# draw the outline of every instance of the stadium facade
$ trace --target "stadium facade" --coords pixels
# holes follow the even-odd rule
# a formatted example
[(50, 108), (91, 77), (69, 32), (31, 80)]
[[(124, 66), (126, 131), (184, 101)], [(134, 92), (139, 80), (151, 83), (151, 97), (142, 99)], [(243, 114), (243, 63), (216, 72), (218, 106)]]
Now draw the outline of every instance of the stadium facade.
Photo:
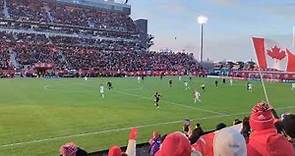
[(113, 1), (95, 0), (56, 0), (60, 2), (71, 3), (75, 4), (88, 6), (95, 7), (99, 9), (101, 9), (111, 11), (120, 12), (129, 15), (131, 14), (131, 6), (127, 4), (123, 3), (117, 3)]

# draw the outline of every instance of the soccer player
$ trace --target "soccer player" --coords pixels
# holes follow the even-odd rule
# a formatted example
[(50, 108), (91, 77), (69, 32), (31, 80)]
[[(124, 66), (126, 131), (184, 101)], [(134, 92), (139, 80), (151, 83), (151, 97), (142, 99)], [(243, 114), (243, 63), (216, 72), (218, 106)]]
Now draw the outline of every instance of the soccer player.
[(154, 96), (154, 105), (155, 105), (158, 110), (159, 108), (159, 103), (161, 95), (157, 92), (156, 92)]
[(169, 86), (172, 87), (172, 81), (173, 80), (169, 79)]
[(218, 87), (218, 82), (219, 81), (215, 80), (215, 85), (217, 89)]
[(201, 89), (205, 92), (205, 84), (203, 82), (201, 85)]
[(162, 80), (164, 75), (163, 72), (160, 76), (161, 81)]
[(138, 83), (140, 83), (141, 77), (139, 76), (137, 77)]
[(113, 89), (112, 82), (110, 81), (108, 81), (107, 84), (109, 90)]
[(86, 82), (88, 80), (87, 76), (85, 76), (84, 79)]
[(291, 90), (295, 90), (295, 83), (292, 83), (292, 85)]
[(184, 81), (185, 89), (186, 90), (190, 89), (189, 88), (188, 86), (188, 82), (186, 81)]
[(182, 80), (182, 76), (180, 76), (178, 78), (180, 82)]
[(252, 84), (248, 82), (247, 85), (247, 90), (248, 92), (252, 92)]
[(224, 77), (223, 79), (223, 84), (227, 83), (226, 82), (226, 79)]
[(230, 86), (234, 85), (233, 84), (233, 79), (231, 77), (230, 82)]
[(100, 84), (99, 89), (100, 93), (103, 99), (105, 97), (104, 92), (104, 88), (103, 84)]
[(193, 97), (194, 103), (199, 102), (201, 102), (200, 96), (202, 95), (196, 90), (195, 90), (193, 94)]

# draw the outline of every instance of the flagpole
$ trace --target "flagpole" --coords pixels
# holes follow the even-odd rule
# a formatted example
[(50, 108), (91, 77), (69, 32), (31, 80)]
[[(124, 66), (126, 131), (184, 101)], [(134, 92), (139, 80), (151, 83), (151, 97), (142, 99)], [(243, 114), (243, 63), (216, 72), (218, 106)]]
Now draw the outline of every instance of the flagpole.
[(292, 39), (292, 43), (294, 49), (295, 47), (295, 26), (293, 26), (293, 30)]
[[(258, 59), (257, 54), (256, 56), (256, 60), (258, 68), (258, 72), (260, 77), (260, 81), (262, 85), (263, 90), (265, 99), (267, 103), (267, 104), (271, 105), (269, 101), (268, 95), (267, 92), (265, 85), (264, 78), (263, 80), (263, 75), (261, 69)], [(253, 42), (253, 38), (251, 38), (252, 40)]]
[(268, 105), (269, 104), (270, 105), (268, 96), (264, 81), (260, 66), (259, 67), (259, 62), (258, 64), (258, 69), (260, 77), (260, 80), (263, 88), (265, 99)]

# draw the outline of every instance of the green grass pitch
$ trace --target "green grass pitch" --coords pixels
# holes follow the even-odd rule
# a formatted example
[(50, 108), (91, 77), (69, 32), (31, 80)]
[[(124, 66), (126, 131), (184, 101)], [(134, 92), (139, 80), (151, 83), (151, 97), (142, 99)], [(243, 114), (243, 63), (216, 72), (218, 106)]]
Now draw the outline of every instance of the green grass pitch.
[[(126, 145), (130, 127), (138, 127), (138, 143), (147, 141), (151, 134), (152, 130), (159, 130), (162, 134), (177, 130), (181, 130), (183, 119), (188, 118), (193, 120), (193, 123), (200, 122), (203, 127), (208, 130), (215, 127), (216, 123), (223, 122), (230, 124), (236, 118), (241, 118), (249, 113), (253, 105), (264, 98), (260, 82), (253, 82), (253, 93), (247, 92), (245, 88), (246, 81), (234, 81), (233, 85), (219, 83), (219, 87), (215, 88), (214, 83), (215, 79), (205, 78), (194, 78), (189, 83), (191, 89), (186, 91), (184, 88), (183, 80), (189, 79), (185, 77), (180, 81), (175, 77), (173, 78), (173, 88), (168, 87), (168, 77), (161, 80), (158, 78), (146, 78), (143, 82), (138, 83), (136, 78), (95, 78), (86, 80), (80, 79), (0, 79), (0, 155), (19, 156), (37, 155), (48, 156), (57, 155), (60, 145), (69, 142), (74, 142), (84, 148), (89, 152), (105, 149), (114, 144), (122, 145)], [(295, 112), (295, 91), (291, 91), (290, 84), (274, 83), (266, 83), (269, 98), (274, 107), (278, 109), (278, 112)], [(200, 90), (200, 86), (203, 81), (206, 85), (206, 92), (200, 91), (201, 95), (202, 103), (193, 104), (192, 95), (192, 90), (196, 89)], [(105, 83), (109, 80), (113, 82), (114, 89), (110, 91), (106, 90), (106, 96), (103, 100), (99, 94), (99, 83)], [(156, 110), (153, 104), (153, 95), (157, 90), (162, 96), (160, 103), (160, 111)]]

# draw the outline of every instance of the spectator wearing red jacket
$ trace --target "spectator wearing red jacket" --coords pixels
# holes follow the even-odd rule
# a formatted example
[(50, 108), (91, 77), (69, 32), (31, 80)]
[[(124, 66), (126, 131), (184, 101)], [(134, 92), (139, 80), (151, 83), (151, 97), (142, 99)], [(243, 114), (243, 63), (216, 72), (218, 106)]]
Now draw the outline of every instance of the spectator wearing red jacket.
[(291, 143), (289, 143), (287, 139), (282, 135), (278, 133), (276, 127), (275, 129), (274, 122), (275, 120), (273, 116), (272, 111), (269, 105), (263, 102), (260, 102), (253, 107), (252, 112), (250, 118), (250, 126), (252, 131), (249, 138), (249, 142), (247, 146), (248, 150), (248, 155), (251, 156), (294, 156), (294, 150)]
[(156, 156), (191, 156), (192, 152), (192, 151), (189, 140), (188, 139), (183, 133), (179, 132), (173, 132), (175, 133), (168, 134), (164, 141), (163, 142), (160, 149), (156, 154)]

